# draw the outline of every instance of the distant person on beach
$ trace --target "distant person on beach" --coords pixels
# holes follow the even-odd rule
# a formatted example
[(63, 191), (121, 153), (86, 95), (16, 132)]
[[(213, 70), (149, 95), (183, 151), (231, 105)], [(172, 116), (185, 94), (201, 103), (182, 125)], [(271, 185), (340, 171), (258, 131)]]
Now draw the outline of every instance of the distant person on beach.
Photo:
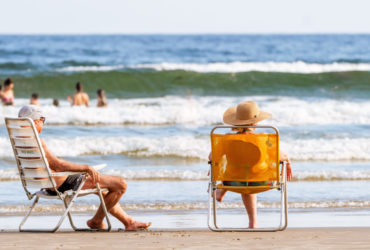
[[(82, 189), (91, 189), (96, 187), (96, 183), (99, 183), (101, 188), (107, 188), (109, 191), (103, 194), (106, 206), (109, 213), (111, 214), (124, 224), (126, 231), (133, 231), (141, 229), (146, 229), (152, 224), (136, 221), (124, 212), (119, 203), (120, 199), (126, 191), (127, 185), (124, 179), (120, 177), (114, 176), (100, 175), (99, 172), (89, 165), (73, 163), (57, 157), (50, 151), (46, 145), (45, 141), (41, 138), (41, 143), (48, 161), (50, 169), (54, 172), (87, 172), (89, 175)], [(43, 126), (45, 121), (45, 117), (39, 107), (32, 105), (28, 105), (21, 108), (18, 114), (18, 117), (27, 117), (32, 119), (39, 134), (42, 132)], [(65, 177), (53, 177), (60, 192), (62, 188), (66, 191), (72, 189), (80, 184), (82, 180), (82, 174), (76, 174)], [(104, 229), (106, 226), (103, 221), (105, 216), (101, 205), (93, 218), (87, 221), (88, 226), (93, 229)], [(53, 192), (51, 189), (47, 192)]]
[(97, 92), (97, 107), (106, 107), (108, 105), (107, 100), (105, 95), (105, 91), (102, 89), (98, 89)]
[(71, 100), (72, 102), (72, 106), (78, 106), (85, 105), (87, 108), (89, 105), (89, 97), (87, 93), (83, 92), (83, 87), (81, 82), (77, 82), (75, 86), (76, 89), (76, 93), (74, 95), (72, 100), (70, 99), (72, 98), (68, 97), (68, 100)]
[[(250, 101), (240, 103), (237, 107), (232, 107), (228, 109), (224, 112), (223, 119), (224, 123), (232, 125), (244, 125), (255, 126), (258, 122), (266, 119), (272, 116), (271, 114), (259, 110), (258, 106), (254, 101)], [(242, 200), (247, 212), (249, 220), (249, 228), (257, 228), (257, 194), (241, 194)], [(246, 182), (224, 181), (222, 185), (229, 186), (253, 186), (266, 185), (269, 183), (263, 182)], [(288, 157), (285, 153), (280, 150), (280, 161), (286, 161), (287, 173), (287, 180), (290, 181), (292, 177), (291, 163)], [(236, 128), (231, 129), (237, 134), (250, 134), (254, 133), (255, 128)], [(222, 189), (218, 189), (216, 192), (216, 197), (217, 201), (222, 202), (228, 190)], [(212, 161), (212, 154), (209, 155), (209, 160)]]
[(4, 88), (2, 92), (1, 93), (1, 98), (2, 104), (6, 106), (10, 105), (14, 105), (13, 98), (14, 100), (14, 94), (13, 87), (14, 89), (14, 84), (11, 78), (7, 78), (4, 82)]
[(59, 107), (59, 100), (58, 99), (54, 99), (53, 101), (53, 105), (56, 107)]
[(33, 93), (31, 96), (30, 100), (30, 104), (33, 105), (40, 106), (39, 99), (38, 101), (39, 97), (39, 94), (37, 93)]

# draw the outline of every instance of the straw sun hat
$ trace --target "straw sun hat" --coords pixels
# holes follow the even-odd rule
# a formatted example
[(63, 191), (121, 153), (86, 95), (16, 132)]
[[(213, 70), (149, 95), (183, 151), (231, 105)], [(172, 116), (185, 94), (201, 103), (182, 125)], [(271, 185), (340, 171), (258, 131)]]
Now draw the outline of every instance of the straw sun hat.
[(228, 109), (224, 112), (223, 119), (224, 123), (230, 124), (233, 125), (246, 125), (255, 123), (266, 119), (271, 117), (272, 115), (269, 113), (259, 110), (257, 103), (256, 103), (252, 101), (247, 101), (239, 104), (235, 107), (232, 107)]

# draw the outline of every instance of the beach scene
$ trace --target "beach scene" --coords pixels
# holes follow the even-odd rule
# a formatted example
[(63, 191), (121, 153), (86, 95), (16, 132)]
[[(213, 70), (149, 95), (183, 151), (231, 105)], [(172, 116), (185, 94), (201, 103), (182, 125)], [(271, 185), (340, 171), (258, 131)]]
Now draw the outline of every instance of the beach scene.
[[(14, 84), (14, 98), (11, 105), (0, 105), (0, 230), (22, 246), (18, 226), (31, 203), (24, 192), (4, 121), (5, 117), (17, 117), (20, 109), (30, 103), (31, 94), (37, 93), (40, 106), (46, 118), (41, 137), (55, 155), (68, 161), (92, 165), (107, 164), (100, 174), (122, 177), (127, 181), (127, 190), (119, 204), (126, 212), (141, 221), (153, 222), (149, 232), (143, 233), (147, 244), (136, 246), (145, 248), (151, 242), (168, 240), (176, 248), (192, 248), (191, 244), (184, 239), (195, 239), (194, 249), (205, 247), (199, 241), (208, 242), (214, 237), (222, 241), (223, 236), (209, 231), (207, 226), (209, 169), (208, 158), (211, 148), (210, 133), (213, 127), (223, 124), (223, 114), (226, 109), (252, 99), (263, 110), (273, 114), (270, 119), (263, 120), (260, 124), (276, 126), (280, 133), (280, 148), (289, 155), (294, 176), (287, 186), (288, 204), (288, 231), (275, 234), (278, 239), (285, 240), (295, 236), (305, 242), (304, 234), (317, 239), (329, 232), (349, 244), (351, 239), (361, 242), (359, 249), (367, 245), (365, 241), (370, 225), (370, 69), (370, 34), (82, 34), (0, 34), (0, 79), (2, 84), (9, 76)], [(244, 227), (248, 226), (248, 217), (239, 194), (229, 192), (223, 202), (217, 203), (221, 225)], [(258, 222), (261, 227), (279, 224), (279, 192), (270, 191), (258, 194)], [(63, 212), (62, 202), (56, 200), (42, 200), (27, 224), (31, 227), (47, 228), (57, 223), (59, 214)], [(86, 221), (94, 214), (99, 204), (97, 196), (91, 195), (78, 199), (72, 211), (77, 224), (85, 226)], [(242, 248), (239, 239), (255, 248), (263, 247), (248, 233), (225, 233), (231, 248)], [(81, 82), (84, 91), (89, 95), (89, 106), (72, 106), (69, 97), (74, 95), (76, 82)], [(103, 241), (113, 242), (123, 234), (117, 232), (110, 234), (73, 233), (79, 239), (97, 236)], [(98, 107), (97, 89), (105, 90), (105, 107)], [(136, 245), (140, 234), (124, 236), (130, 244)], [(259, 233), (257, 236), (273, 244), (273, 234)], [(120, 222), (111, 217), (113, 229), (124, 228)], [(71, 230), (67, 219), (61, 227), (61, 231)], [(175, 240), (170, 230), (178, 232)], [(310, 246), (320, 248), (320, 241)], [(50, 249), (60, 247), (51, 242)], [(30, 242), (36, 241), (36, 235), (29, 238)]]

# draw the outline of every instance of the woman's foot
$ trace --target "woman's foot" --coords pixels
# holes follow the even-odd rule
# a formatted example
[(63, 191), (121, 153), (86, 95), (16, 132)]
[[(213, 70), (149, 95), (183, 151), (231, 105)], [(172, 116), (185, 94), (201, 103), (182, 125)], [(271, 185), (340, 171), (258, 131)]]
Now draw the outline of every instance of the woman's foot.
[(258, 227), (257, 222), (249, 222), (249, 229), (256, 229)]
[(104, 222), (98, 223), (97, 224), (94, 220), (93, 222), (93, 219), (91, 219), (87, 221), (87, 224), (89, 228), (94, 229), (106, 229), (106, 226)]
[(142, 230), (146, 230), (150, 227), (152, 223), (151, 222), (147, 223), (145, 223), (137, 221), (134, 221), (125, 227), (125, 231), (133, 231)]
[(227, 191), (228, 190), (223, 189), (220, 189), (216, 190), (216, 199), (218, 202), (222, 202)]

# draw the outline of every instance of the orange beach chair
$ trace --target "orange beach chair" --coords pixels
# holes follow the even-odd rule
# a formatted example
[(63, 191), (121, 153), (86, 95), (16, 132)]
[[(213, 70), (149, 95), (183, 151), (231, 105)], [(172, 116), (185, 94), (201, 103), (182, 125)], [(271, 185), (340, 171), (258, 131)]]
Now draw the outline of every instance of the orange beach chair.
[[(287, 218), (288, 214), (287, 207), (286, 182), (286, 168), (283, 162), (279, 162), (279, 132), (277, 128), (270, 126), (218, 126), (213, 128), (210, 134), (211, 138), (212, 158), (209, 185), (208, 227), (213, 231), (283, 231), (287, 226)], [(263, 192), (273, 190), (277, 190), (281, 193), (280, 208), (280, 225), (276, 227), (251, 229), (247, 228), (222, 228), (217, 225), (217, 214), (216, 189), (225, 189), (232, 192), (250, 194)], [(233, 127), (245, 128), (250, 127), (271, 131), (271, 133), (226, 134), (230, 131)], [(224, 181), (235, 182), (259, 182), (258, 186), (227, 186), (223, 184)], [(222, 134), (215, 132), (223, 130)]]

